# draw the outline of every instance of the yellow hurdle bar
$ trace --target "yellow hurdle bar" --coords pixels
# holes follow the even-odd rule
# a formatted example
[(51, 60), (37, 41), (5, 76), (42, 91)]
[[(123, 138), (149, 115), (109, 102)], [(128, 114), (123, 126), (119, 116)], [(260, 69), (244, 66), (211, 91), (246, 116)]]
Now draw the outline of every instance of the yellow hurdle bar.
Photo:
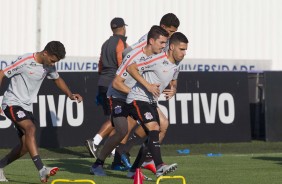
[(54, 180), (53, 180), (51, 184), (54, 184), (58, 182), (65, 183), (88, 183), (95, 184), (95, 182), (93, 180), (85, 179), (72, 180), (66, 179), (56, 179)]
[(184, 177), (182, 176), (161, 176), (157, 179), (156, 184), (160, 184), (158, 183), (163, 179), (181, 179), (182, 180), (182, 184), (186, 184), (186, 181)]

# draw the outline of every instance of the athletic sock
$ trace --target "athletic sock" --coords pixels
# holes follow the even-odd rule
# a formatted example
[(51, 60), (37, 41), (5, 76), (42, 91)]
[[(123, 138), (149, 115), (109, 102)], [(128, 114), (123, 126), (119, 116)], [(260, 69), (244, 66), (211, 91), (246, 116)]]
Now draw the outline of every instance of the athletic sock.
[(96, 134), (94, 138), (93, 137), (94, 144), (98, 146), (103, 139), (101, 135), (97, 134)]
[(38, 170), (38, 171), (42, 169), (44, 165), (43, 164), (41, 159), (39, 155), (35, 155), (37, 156), (32, 157), (32, 159), (35, 165)]
[(122, 165), (121, 158), (121, 156), (117, 150), (115, 153), (114, 159), (112, 163), (112, 165)]
[(145, 159), (146, 155), (148, 151), (148, 148), (146, 144), (142, 144), (142, 145), (134, 162), (130, 170), (131, 172), (135, 172), (136, 169), (141, 167), (141, 166)]
[(3, 168), (9, 164), (9, 161), (8, 156), (5, 156), (2, 160), (1, 158), (0, 164), (0, 168)]
[(148, 148), (152, 156), (156, 166), (158, 166), (158, 165), (163, 163), (161, 155), (159, 139), (159, 131), (153, 130), (154, 131), (149, 131), (148, 138)]
[(133, 146), (138, 144), (144, 139), (140, 137), (136, 134), (134, 132), (133, 134), (129, 139), (125, 145), (124, 148), (124, 152), (129, 153)]
[(97, 158), (94, 164), (99, 165), (104, 165), (104, 161), (98, 158)]

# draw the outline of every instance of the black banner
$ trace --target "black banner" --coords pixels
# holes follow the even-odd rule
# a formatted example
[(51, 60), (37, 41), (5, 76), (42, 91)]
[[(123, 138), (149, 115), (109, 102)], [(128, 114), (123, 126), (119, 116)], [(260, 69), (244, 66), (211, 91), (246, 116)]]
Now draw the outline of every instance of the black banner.
[(282, 141), (282, 100), (281, 96), (282, 92), (282, 87), (281, 83), (282, 79), (282, 72), (265, 72), (264, 75), (264, 84), (265, 104), (264, 108), (265, 118), (265, 139), (268, 141)]
[[(251, 141), (248, 90), (248, 80), (247, 73), (241, 72), (214, 72), (210, 73), (200, 72), (184, 72), (179, 74), (178, 87), (178, 91), (175, 97), (169, 101), (165, 101), (160, 98), (159, 105), (161, 109), (169, 118), (170, 124), (164, 143), (170, 143), (174, 144), (189, 143), (230, 142)], [(88, 73), (70, 73), (66, 72), (59, 75), (64, 79), (71, 89), (73, 93), (80, 93), (84, 99), (83, 103), (79, 104), (69, 99), (53, 84), (52, 80), (45, 80), (39, 92), (37, 102), (33, 104), (34, 111), (34, 115), (37, 119), (37, 138), (40, 147), (53, 147), (76, 146), (83, 145), (85, 140), (92, 137), (97, 133), (105, 119), (102, 108), (95, 104), (95, 98), (97, 90), (97, 82), (98, 74), (90, 72)], [(1, 148), (14, 146), (18, 140), (16, 133), (9, 120), (2, 120), (0, 123), (0, 146)], [(5, 88), (1, 87), (2, 93)], [(6, 81), (3, 86), (7, 85)]]

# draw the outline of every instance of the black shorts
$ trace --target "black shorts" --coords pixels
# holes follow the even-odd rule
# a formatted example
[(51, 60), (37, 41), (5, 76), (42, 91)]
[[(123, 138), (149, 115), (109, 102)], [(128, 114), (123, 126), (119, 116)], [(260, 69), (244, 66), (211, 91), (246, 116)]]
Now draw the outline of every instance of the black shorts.
[(5, 115), (14, 123), (14, 126), (16, 129), (19, 137), (22, 137), (24, 135), (24, 131), (22, 130), (18, 124), (20, 122), (27, 119), (31, 120), (34, 124), (36, 121), (32, 113), (32, 112), (24, 110), (22, 107), (18, 106), (7, 106), (4, 111)]
[(111, 106), (111, 118), (112, 126), (114, 126), (113, 119), (114, 118), (119, 117), (123, 117), (127, 118), (129, 115), (129, 111), (128, 106), (129, 106), (123, 99), (117, 98), (109, 98), (109, 99)]
[(108, 87), (100, 86), (98, 86), (98, 94), (96, 98), (98, 98), (95, 100), (99, 103), (98, 104), (102, 105), (104, 111), (104, 115), (109, 116), (111, 114), (111, 110), (109, 100), (107, 97), (107, 93)]
[(128, 117), (129, 113), (128, 108), (129, 105), (123, 100), (118, 98), (110, 98), (111, 108), (111, 116), (114, 117)]
[(129, 113), (133, 118), (138, 120), (143, 124), (155, 121), (158, 122), (159, 125), (160, 123), (159, 117), (157, 109), (157, 103), (150, 103), (142, 101), (133, 101), (133, 102), (129, 104)]

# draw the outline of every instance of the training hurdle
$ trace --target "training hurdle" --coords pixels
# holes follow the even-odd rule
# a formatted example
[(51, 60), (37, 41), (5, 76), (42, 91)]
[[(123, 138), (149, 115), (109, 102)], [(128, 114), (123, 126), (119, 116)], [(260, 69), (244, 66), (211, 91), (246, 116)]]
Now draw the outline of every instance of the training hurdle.
[(186, 181), (184, 177), (182, 176), (161, 176), (157, 179), (156, 184), (159, 184), (160, 181), (164, 179), (181, 179), (182, 180), (182, 184), (186, 184)]
[(56, 179), (54, 180), (53, 180), (51, 184), (54, 184), (58, 182), (65, 183), (88, 183), (95, 184), (95, 183), (93, 180), (85, 179), (70, 180), (68, 179)]

